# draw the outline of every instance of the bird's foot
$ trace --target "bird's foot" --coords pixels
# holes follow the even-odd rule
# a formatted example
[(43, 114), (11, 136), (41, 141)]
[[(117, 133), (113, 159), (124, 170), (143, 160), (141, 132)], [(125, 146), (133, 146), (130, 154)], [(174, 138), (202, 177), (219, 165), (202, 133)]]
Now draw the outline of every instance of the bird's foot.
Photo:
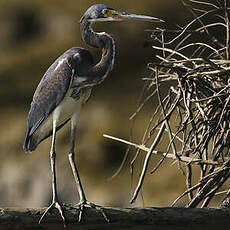
[(63, 221), (64, 228), (65, 226), (66, 228), (66, 221), (63, 210), (62, 206), (60, 205), (58, 201), (53, 201), (51, 205), (47, 208), (41, 217), (39, 221), (39, 224), (41, 224), (41, 222), (47, 213), (49, 213), (52, 209), (56, 208), (59, 212)]
[(98, 212), (101, 213), (104, 219), (108, 224), (110, 221), (106, 215), (104, 210), (103, 207), (95, 204), (86, 200), (84, 201), (82, 201), (76, 205), (79, 210), (78, 222), (81, 222), (83, 213), (85, 208), (88, 207), (94, 209)]

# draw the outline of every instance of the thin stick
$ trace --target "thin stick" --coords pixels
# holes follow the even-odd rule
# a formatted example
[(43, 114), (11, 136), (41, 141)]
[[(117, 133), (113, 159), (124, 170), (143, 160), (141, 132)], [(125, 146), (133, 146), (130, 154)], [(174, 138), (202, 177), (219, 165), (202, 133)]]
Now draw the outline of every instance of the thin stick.
[(147, 153), (142, 170), (141, 175), (139, 179), (138, 185), (137, 186), (134, 192), (133, 197), (132, 197), (130, 202), (131, 204), (134, 203), (138, 195), (143, 183), (145, 175), (147, 171), (147, 169), (149, 162), (151, 156), (155, 148), (158, 144), (160, 141), (164, 131), (165, 127), (165, 123), (162, 124), (157, 136), (154, 141), (149, 150)]
[[(180, 156), (180, 160), (185, 163), (194, 164), (201, 164), (214, 165), (218, 166), (223, 164), (216, 161), (208, 160), (206, 160), (198, 159), (184, 156)], [(142, 150), (146, 152), (149, 152), (150, 150), (151, 149), (143, 145), (139, 145), (135, 143), (130, 142), (126, 140), (112, 136), (105, 134), (103, 134), (104, 137), (110, 139), (126, 144), (130, 145), (134, 147)], [(167, 153), (160, 151), (152, 150), (152, 153), (156, 155), (162, 156), (166, 156), (167, 158), (175, 160), (177, 158), (171, 153)]]

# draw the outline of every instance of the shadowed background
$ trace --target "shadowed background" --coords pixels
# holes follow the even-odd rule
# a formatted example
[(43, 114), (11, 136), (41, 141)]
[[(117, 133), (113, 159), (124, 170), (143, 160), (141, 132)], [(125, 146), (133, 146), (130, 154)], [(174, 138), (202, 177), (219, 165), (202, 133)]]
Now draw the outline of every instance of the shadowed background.
[[(134, 155), (129, 155), (124, 168), (114, 180), (108, 180), (116, 171), (120, 164), (126, 150), (126, 146), (103, 138), (104, 133), (129, 139), (131, 123), (128, 119), (136, 109), (139, 95), (143, 86), (142, 77), (148, 77), (150, 73), (147, 69), (146, 64), (154, 60), (155, 52), (151, 47), (150, 34), (145, 29), (153, 29), (157, 26), (170, 28), (188, 21), (187, 13), (178, 0), (142, 0), (125, 1), (121, 0), (99, 1), (79, 0), (57, 1), (1, 0), (0, 5), (0, 118), (1, 125), (0, 142), (0, 206), (24, 206), (29, 207), (48, 206), (51, 196), (51, 182), (49, 157), (50, 145), (50, 138), (40, 144), (33, 154), (25, 154), (22, 147), (27, 117), (34, 90), (45, 72), (58, 56), (71, 47), (80, 46), (87, 48), (93, 53), (95, 60), (99, 59), (100, 51), (89, 47), (82, 41), (79, 31), (79, 23), (80, 18), (88, 7), (97, 3), (102, 3), (127, 12), (149, 15), (161, 18), (167, 21), (165, 25), (146, 22), (99, 23), (93, 27), (98, 31), (105, 31), (111, 34), (116, 40), (117, 52), (114, 70), (102, 84), (94, 88), (91, 98), (82, 110), (78, 127), (77, 152), (77, 162), (80, 173), (87, 197), (91, 201), (102, 205), (119, 206), (128, 206), (131, 193), (136, 185), (143, 159), (139, 159), (139, 163), (135, 164), (135, 172), (133, 180), (130, 174), (129, 167), (130, 158)], [(169, 205), (185, 188), (184, 179), (181, 173), (177, 169), (177, 165), (164, 164), (156, 174), (147, 176), (142, 192), (143, 198), (139, 198), (135, 205), (140, 206), (144, 204), (148, 206), (161, 205)], [(69, 124), (57, 134), (57, 172), (59, 196), (61, 201), (67, 203), (78, 203), (78, 196), (76, 188), (68, 161)], [(146, 109), (137, 120), (134, 127), (134, 140), (139, 143), (151, 113)], [(152, 100), (148, 106), (156, 106), (156, 102)], [(155, 161), (160, 159), (155, 157), (152, 162), (153, 168)]]

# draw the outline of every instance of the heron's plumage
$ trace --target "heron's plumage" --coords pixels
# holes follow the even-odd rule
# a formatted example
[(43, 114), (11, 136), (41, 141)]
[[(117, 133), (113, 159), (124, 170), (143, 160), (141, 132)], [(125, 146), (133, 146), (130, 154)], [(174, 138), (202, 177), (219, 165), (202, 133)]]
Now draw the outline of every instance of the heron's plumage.
[(87, 201), (74, 158), (75, 141), (76, 133), (76, 128), (78, 117), (81, 107), (88, 99), (90, 95), (92, 87), (103, 82), (113, 68), (115, 56), (115, 43), (113, 37), (104, 32), (99, 33), (92, 30), (92, 24), (98, 21), (111, 21), (134, 20), (162, 21), (162, 20), (148, 16), (124, 13), (102, 4), (97, 4), (90, 7), (83, 16), (80, 21), (80, 28), (83, 41), (92, 47), (101, 49), (102, 53), (100, 61), (93, 65), (93, 59), (90, 53), (86, 50), (82, 48), (72, 48), (68, 50), (57, 59), (49, 68), (41, 80), (34, 94), (28, 117), (27, 126), (25, 135), (24, 146), (25, 151), (33, 151), (41, 141), (52, 135), (50, 155), (52, 182), (52, 188), (53, 196), (52, 203), (45, 211), (38, 222), (40, 223), (46, 214), (53, 208), (57, 208), (63, 220), (65, 227), (65, 217), (62, 209), (62, 205), (59, 204), (57, 192), (55, 163), (56, 153), (55, 147), (56, 133), (61, 128), (71, 119), (70, 148), (69, 159), (78, 191), (80, 200), (79, 209), (79, 223), (86, 204), (93, 208), (99, 209), (107, 222), (110, 222), (102, 209)]
[[(115, 43), (113, 38), (108, 34), (104, 32), (100, 33), (94, 32), (90, 25), (97, 21), (109, 21), (132, 20), (140, 20), (163, 21), (159, 19), (143, 15), (127, 14), (128, 13), (118, 11), (102, 4), (98, 4), (90, 7), (83, 16), (80, 21), (80, 26), (82, 39), (90, 46), (102, 49), (102, 53), (101, 60), (93, 66), (93, 59), (90, 53), (86, 49), (74, 47), (68, 50), (53, 63), (42, 78), (35, 92), (29, 113), (24, 143), (24, 149), (27, 151), (33, 151), (39, 143), (47, 137), (52, 134), (52, 123), (55, 119), (55, 128), (60, 129), (74, 114), (75, 110), (80, 110), (81, 105), (89, 95), (92, 87), (102, 82), (113, 68), (115, 56)], [(62, 116), (59, 122), (60, 113)]]
[[(60, 104), (64, 99), (68, 91), (70, 93), (69, 97), (71, 97), (72, 91), (80, 90), (84, 88), (84, 84), (79, 84), (78, 87), (73, 88), (71, 92), (68, 90), (71, 90), (71, 84), (75, 78), (81, 78), (87, 75), (87, 70), (92, 66), (93, 62), (92, 57), (88, 51), (82, 48), (75, 47), (68, 50), (55, 61), (50, 67), (44, 75), (39, 84), (34, 94), (29, 113), (28, 118), (26, 131), (25, 135), (24, 146), (25, 151), (33, 151), (40, 142), (52, 134), (52, 125), (41, 133), (39, 128), (47, 121), (52, 120), (50, 116), (52, 113)], [(57, 130), (61, 128), (71, 117), (67, 116), (65, 120), (61, 121), (58, 125)], [(71, 104), (67, 100), (67, 104)], [(75, 99), (72, 99), (76, 101), (76, 98), (72, 97)]]

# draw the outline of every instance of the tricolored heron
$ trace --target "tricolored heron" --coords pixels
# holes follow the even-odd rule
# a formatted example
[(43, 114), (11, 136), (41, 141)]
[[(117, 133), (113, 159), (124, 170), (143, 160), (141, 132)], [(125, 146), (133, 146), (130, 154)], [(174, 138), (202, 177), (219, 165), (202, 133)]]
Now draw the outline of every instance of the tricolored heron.
[(103, 211), (97, 206), (87, 201), (74, 158), (75, 135), (77, 122), (82, 105), (86, 102), (90, 95), (92, 87), (102, 82), (107, 76), (113, 67), (115, 55), (115, 43), (113, 38), (108, 34), (104, 32), (100, 33), (94, 32), (91, 27), (94, 22), (101, 21), (143, 20), (146, 21), (163, 22), (163, 20), (154, 17), (125, 13), (102, 4), (98, 4), (92, 6), (88, 9), (80, 20), (80, 24), (82, 39), (89, 45), (93, 47), (102, 49), (102, 55), (101, 59), (98, 63), (94, 64), (92, 56), (89, 51), (83, 48), (75, 47), (68, 50), (63, 54), (51, 65), (42, 78), (34, 94), (29, 113), (25, 135), (24, 146), (25, 151), (30, 152), (34, 151), (40, 142), (52, 135), (52, 141), (50, 155), (52, 178), (52, 187), (53, 197), (51, 205), (46, 210), (39, 221), (40, 223), (42, 219), (51, 208), (57, 208), (64, 222), (65, 218), (61, 205), (58, 199), (56, 183), (55, 160), (56, 155), (55, 148), (56, 132), (64, 126), (69, 121), (71, 121), (71, 132), (70, 145), (69, 160), (77, 187), (80, 198), (79, 209), (79, 222), (85, 205), (100, 209), (106, 220), (107, 219)]

